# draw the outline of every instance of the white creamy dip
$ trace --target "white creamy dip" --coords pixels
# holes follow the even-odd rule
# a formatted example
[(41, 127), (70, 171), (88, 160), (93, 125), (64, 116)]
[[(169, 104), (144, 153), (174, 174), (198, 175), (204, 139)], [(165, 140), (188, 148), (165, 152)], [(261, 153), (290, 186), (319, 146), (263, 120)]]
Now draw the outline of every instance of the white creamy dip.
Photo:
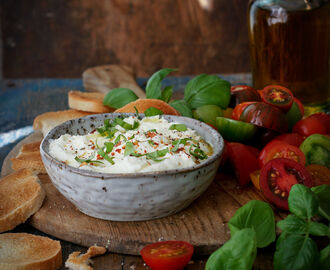
[(87, 170), (109, 173), (127, 173), (140, 172), (161, 171), (171, 169), (187, 168), (199, 163), (212, 155), (212, 147), (200, 136), (196, 132), (182, 124), (170, 122), (158, 116), (151, 117), (147, 117), (141, 120), (134, 116), (126, 118), (112, 121), (106, 120), (104, 126), (99, 128), (92, 132), (84, 136), (66, 134), (50, 142), (49, 148), (49, 152), (54, 158), (71, 166)]

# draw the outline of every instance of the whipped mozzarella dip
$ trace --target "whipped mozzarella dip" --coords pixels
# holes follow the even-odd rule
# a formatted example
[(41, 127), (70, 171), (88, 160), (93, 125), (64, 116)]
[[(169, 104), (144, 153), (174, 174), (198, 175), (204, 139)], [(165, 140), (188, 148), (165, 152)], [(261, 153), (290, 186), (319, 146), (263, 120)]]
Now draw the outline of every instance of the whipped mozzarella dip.
[(103, 126), (86, 135), (72, 135), (66, 134), (50, 142), (49, 148), (49, 152), (51, 156), (60, 161), (71, 166), (83, 169), (106, 173), (127, 173), (160, 171), (172, 169), (178, 169), (190, 167), (201, 162), (211, 156), (213, 151), (211, 146), (195, 131), (182, 124), (170, 122), (158, 116), (148, 117), (140, 120), (135, 116), (131, 116), (126, 118), (116, 118), (111, 121), (105, 120)]

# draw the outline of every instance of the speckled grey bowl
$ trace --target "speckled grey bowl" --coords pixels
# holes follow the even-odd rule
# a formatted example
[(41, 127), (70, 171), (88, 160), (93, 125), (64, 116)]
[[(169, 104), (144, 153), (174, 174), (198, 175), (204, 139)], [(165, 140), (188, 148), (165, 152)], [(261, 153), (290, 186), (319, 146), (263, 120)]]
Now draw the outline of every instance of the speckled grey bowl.
[(82, 212), (90, 216), (106, 220), (121, 221), (131, 221), (155, 219), (173, 214), (185, 208), (190, 204), (206, 190), (214, 178), (218, 168), (224, 146), (223, 140), (220, 134), (208, 125), (199, 121), (190, 118), (167, 115), (161, 116), (170, 122), (183, 123), (190, 128), (194, 129), (212, 145), (214, 150), (213, 155), (203, 162), (190, 168), (153, 172), (113, 174), (90, 171), (72, 167), (54, 159), (48, 152), (50, 139), (55, 139), (66, 133), (73, 135), (85, 135), (103, 124), (105, 119), (111, 119), (123, 115), (129, 116), (134, 114), (113, 113), (93, 115), (68, 121), (52, 129), (43, 140), (40, 149), (43, 162), (52, 182), (57, 189)]

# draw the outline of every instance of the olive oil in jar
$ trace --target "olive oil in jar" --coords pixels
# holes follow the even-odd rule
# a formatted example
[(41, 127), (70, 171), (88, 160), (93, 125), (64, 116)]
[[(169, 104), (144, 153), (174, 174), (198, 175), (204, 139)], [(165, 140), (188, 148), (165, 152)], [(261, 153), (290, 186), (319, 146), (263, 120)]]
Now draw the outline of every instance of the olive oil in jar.
[(253, 84), (256, 89), (262, 89), (265, 85), (274, 84), (279, 84), (289, 88), (304, 104), (319, 104), (329, 101), (330, 95), (330, 0), (255, 0), (250, 2), (249, 7), (249, 31), (250, 49), (253, 79)]

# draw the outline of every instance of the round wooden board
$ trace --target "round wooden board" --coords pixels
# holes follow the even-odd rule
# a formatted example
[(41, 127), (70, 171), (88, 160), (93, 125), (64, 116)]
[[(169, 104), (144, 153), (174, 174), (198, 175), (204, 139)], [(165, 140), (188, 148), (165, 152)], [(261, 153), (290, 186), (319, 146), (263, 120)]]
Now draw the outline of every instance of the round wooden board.
[[(138, 255), (140, 250), (147, 244), (161, 240), (183, 240), (195, 245), (195, 254), (206, 255), (211, 253), (229, 239), (230, 233), (227, 224), (237, 209), (252, 199), (264, 200), (261, 194), (253, 187), (238, 190), (235, 178), (219, 172), (214, 181), (206, 192), (186, 209), (172, 216), (148, 221), (132, 222), (123, 222), (107, 221), (90, 217), (82, 213), (71, 203), (62, 196), (52, 184), (47, 174), (40, 174), (39, 176), (47, 195), (42, 207), (29, 220), (30, 224), (41, 231), (67, 241), (87, 247), (96, 244), (107, 247), (109, 251), (119, 253), (134, 255)], [(10, 158), (17, 155), (21, 144), (41, 140), (41, 133), (33, 133), (13, 148), (4, 161), (1, 173), (2, 177), (12, 172)], [(277, 220), (283, 218), (286, 214), (274, 209)]]

